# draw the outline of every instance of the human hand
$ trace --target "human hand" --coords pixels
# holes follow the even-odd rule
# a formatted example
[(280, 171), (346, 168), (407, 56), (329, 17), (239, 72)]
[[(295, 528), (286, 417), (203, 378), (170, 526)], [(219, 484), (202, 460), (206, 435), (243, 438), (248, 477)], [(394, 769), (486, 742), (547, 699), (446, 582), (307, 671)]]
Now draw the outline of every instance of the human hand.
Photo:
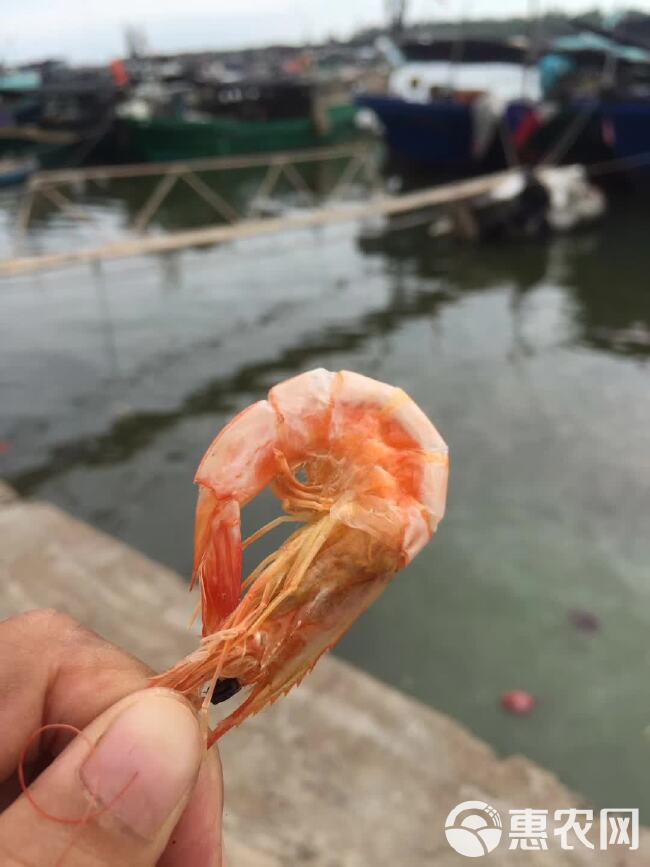
[[(65, 616), (55, 612), (37, 611), (0, 622), (0, 863), (3, 867), (62, 864), (66, 867), (154, 867), (222, 867), (222, 779), (217, 750), (206, 752), (195, 714), (184, 700), (170, 690), (145, 689), (150, 673), (143, 664)], [(19, 789), (18, 764), (26, 748), (25, 772), (32, 801)], [(62, 724), (82, 730), (82, 735), (71, 740), (69, 731), (56, 727), (35, 735), (41, 727)], [(47, 818), (43, 812), (72, 822)]]

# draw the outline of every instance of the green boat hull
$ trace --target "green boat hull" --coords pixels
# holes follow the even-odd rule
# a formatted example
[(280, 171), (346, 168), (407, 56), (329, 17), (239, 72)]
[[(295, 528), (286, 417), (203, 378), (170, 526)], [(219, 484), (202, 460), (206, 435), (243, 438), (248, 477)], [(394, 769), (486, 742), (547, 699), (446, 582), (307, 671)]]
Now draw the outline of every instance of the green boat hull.
[(155, 162), (186, 159), (300, 150), (315, 147), (339, 144), (352, 139), (358, 132), (355, 124), (356, 106), (348, 104), (330, 107), (327, 112), (327, 122), (322, 130), (318, 130), (313, 121), (308, 118), (261, 122), (244, 122), (228, 120), (215, 120), (208, 122), (201, 122), (160, 119), (144, 121), (130, 119), (126, 121), (129, 137), (130, 148), (138, 159)]

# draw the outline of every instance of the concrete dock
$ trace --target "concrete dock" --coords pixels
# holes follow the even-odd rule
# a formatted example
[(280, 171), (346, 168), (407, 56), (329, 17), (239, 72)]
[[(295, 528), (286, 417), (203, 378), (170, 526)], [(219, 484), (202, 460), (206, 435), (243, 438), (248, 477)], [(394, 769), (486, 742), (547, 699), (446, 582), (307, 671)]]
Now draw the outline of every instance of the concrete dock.
[[(509, 809), (554, 809), (591, 806), (547, 772), (521, 756), (500, 757), (456, 722), (331, 657), (322, 660), (304, 684), (270, 709), (226, 736), (220, 745), (224, 767), (226, 802), (224, 819), (229, 867), (440, 867), (473, 863), (450, 849), (444, 834), (444, 820), (453, 806), (468, 799), (486, 801), (507, 817)], [(21, 501), (0, 482), (0, 618), (41, 606), (62, 610), (159, 670), (173, 663), (195, 646), (196, 638), (185, 629), (195, 601), (178, 575), (45, 503)], [(616, 847), (605, 852), (591, 851), (578, 843), (573, 851), (562, 851), (550, 832), (549, 851), (509, 851), (505, 840), (484, 862), (505, 867), (584, 865), (594, 864), (620, 867), (650, 865), (650, 831), (642, 828), (639, 851)]]

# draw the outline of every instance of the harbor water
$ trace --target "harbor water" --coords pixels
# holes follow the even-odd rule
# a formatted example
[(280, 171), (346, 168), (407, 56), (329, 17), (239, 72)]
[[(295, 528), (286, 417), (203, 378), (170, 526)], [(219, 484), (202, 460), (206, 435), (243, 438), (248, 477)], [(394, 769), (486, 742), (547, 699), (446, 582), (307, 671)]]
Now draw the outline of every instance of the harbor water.
[[(204, 250), (85, 266), (0, 281), (0, 473), (24, 495), (49, 500), (188, 576), (191, 564), (195, 467), (207, 445), (224, 422), (279, 380), (308, 368), (353, 369), (401, 386), (427, 411), (451, 446), (449, 510), (434, 541), (348, 633), (336, 652), (377, 676), (462, 721), (504, 754), (522, 752), (551, 769), (599, 806), (641, 807), (641, 821), (650, 822), (650, 535), (647, 528), (650, 511), (650, 292), (646, 213), (625, 200), (598, 226), (574, 236), (539, 242), (465, 246), (431, 237), (425, 226), (386, 233), (380, 226), (342, 226)], [(91, 204), (96, 224), (78, 229), (62, 214), (39, 219), (29, 240), (30, 251), (69, 248), (71, 232), (111, 234), (126, 221), (127, 200), (96, 194)], [(540, 700), (528, 718), (506, 716), (498, 697), (512, 689), (526, 689)], [(247, 509), (246, 523), (253, 528), (277, 515), (278, 504), (265, 494)], [(7, 195), (0, 210), (3, 252), (7, 252), (16, 199)], [(260, 557), (274, 540), (265, 540), (251, 556)]]

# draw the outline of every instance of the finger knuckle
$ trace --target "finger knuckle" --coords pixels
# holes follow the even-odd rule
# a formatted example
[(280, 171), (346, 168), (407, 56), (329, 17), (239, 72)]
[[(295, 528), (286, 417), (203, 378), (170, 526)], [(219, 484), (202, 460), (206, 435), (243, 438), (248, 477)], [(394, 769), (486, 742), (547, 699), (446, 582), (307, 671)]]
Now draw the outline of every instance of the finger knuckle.
[(65, 635), (79, 629), (80, 625), (72, 616), (53, 608), (45, 608), (34, 610), (21, 615), (24, 627), (34, 632), (41, 633)]

